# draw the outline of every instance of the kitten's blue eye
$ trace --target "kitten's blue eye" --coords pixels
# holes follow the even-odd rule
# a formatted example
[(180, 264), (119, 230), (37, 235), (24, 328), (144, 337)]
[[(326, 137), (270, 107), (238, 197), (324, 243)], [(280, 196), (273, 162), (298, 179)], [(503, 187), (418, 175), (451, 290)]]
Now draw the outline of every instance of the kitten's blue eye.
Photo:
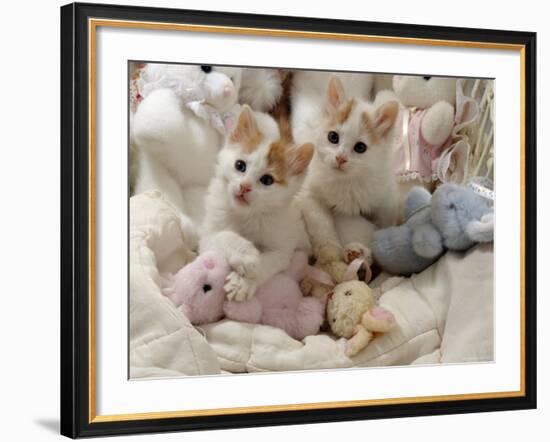
[(212, 66), (206, 65), (202, 65), (201, 68), (202, 71), (206, 73), (210, 73), (212, 70)]
[(329, 142), (333, 144), (337, 144), (339, 141), (339, 135), (338, 133), (334, 131), (330, 131), (327, 137)]
[(245, 162), (241, 160), (237, 160), (235, 163), (235, 169), (240, 172), (243, 173), (246, 171), (246, 164)]
[(429, 76), (425, 76), (422, 78), (426, 81), (428, 81), (433, 77)]
[(365, 152), (367, 149), (367, 147), (365, 143), (361, 142), (357, 142), (354, 146), (354, 151), (361, 154)]
[(274, 179), (271, 175), (267, 174), (265, 175), (263, 175), (260, 179), (260, 181), (263, 185), (268, 186), (272, 185), (274, 183)]

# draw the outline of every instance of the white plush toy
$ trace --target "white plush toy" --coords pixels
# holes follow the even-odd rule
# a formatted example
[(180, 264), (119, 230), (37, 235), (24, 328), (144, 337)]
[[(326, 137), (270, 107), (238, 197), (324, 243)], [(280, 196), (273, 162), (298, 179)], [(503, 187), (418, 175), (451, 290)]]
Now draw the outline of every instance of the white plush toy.
[(372, 93), (373, 97), (376, 97), (378, 93), (383, 90), (393, 90), (393, 74), (373, 74), (374, 79), (373, 84), (373, 88)]
[(478, 117), (478, 106), (476, 101), (463, 94), (463, 79), (443, 77), (394, 75), (393, 80), (393, 94), (389, 91), (380, 91), (376, 98), (377, 102), (398, 98), (402, 106), (399, 120), (396, 126), (402, 129), (395, 144), (395, 172), (400, 181), (418, 180), (426, 184), (437, 181), (463, 183), (467, 175), (468, 157), (470, 147), (466, 138), (458, 132)]
[(244, 68), (242, 74), (242, 82), (238, 100), (242, 104), (248, 104), (253, 110), (264, 112), (268, 112), (272, 110), (280, 99), (283, 92), (283, 81), (286, 75), (282, 70), (276, 69), (250, 68)]
[(222, 144), (226, 129), (233, 125), (239, 110), (237, 103), (241, 81), (242, 69), (212, 66), (157, 64), (146, 64), (140, 71), (131, 90), (131, 107), (135, 112), (131, 119), (131, 142), (138, 154), (135, 194), (154, 189), (162, 192), (167, 199), (194, 221), (199, 222), (203, 214), (203, 202), (207, 187), (214, 172), (217, 155)]

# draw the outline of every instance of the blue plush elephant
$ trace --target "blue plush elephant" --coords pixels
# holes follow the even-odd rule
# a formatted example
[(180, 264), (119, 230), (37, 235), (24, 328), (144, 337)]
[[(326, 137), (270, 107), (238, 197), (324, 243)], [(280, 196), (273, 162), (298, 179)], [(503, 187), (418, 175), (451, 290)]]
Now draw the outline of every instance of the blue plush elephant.
[(405, 214), (406, 222), (402, 225), (379, 230), (375, 232), (371, 248), (375, 262), (384, 270), (390, 273), (400, 275), (408, 275), (422, 271), (437, 260), (446, 250), (463, 251), (468, 249), (478, 242), (489, 242), (493, 240), (494, 220), (493, 210), (484, 198), (476, 193), (470, 188), (453, 184), (442, 184), (432, 195), (423, 187), (416, 187), (411, 190), (405, 202)]

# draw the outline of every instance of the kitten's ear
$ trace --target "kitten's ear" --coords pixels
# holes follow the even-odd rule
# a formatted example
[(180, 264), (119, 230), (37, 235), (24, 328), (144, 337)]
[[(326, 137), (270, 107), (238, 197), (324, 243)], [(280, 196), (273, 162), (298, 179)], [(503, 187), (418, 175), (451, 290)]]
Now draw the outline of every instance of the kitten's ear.
[(385, 103), (378, 107), (376, 111), (375, 122), (375, 130), (378, 132), (379, 136), (384, 136), (393, 126), (396, 121), (399, 110), (399, 104), (395, 101), (392, 100)]
[(290, 155), (289, 164), (289, 171), (291, 175), (299, 175), (303, 173), (306, 169), (310, 162), (313, 156), (314, 150), (312, 143), (307, 143), (303, 145), (293, 149)]
[(346, 99), (345, 92), (342, 84), (339, 78), (335, 76), (332, 76), (329, 81), (327, 99), (327, 109), (330, 114), (334, 114), (345, 101)]
[(239, 115), (237, 123), (230, 136), (231, 142), (240, 144), (251, 151), (258, 145), (261, 139), (261, 134), (259, 130), (252, 110), (248, 105), (244, 105)]

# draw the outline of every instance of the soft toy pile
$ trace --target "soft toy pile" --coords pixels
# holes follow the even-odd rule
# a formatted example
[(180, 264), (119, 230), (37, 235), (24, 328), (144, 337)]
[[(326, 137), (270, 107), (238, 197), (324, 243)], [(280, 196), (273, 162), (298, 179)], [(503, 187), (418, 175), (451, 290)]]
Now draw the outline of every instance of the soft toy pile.
[(326, 303), (328, 294), (335, 285), (349, 279), (356, 278), (365, 281), (371, 280), (371, 271), (368, 262), (359, 259), (355, 260), (353, 259), (345, 261), (342, 257), (342, 252), (340, 248), (330, 244), (320, 248), (314, 265), (302, 280), (301, 287), (304, 294), (320, 299), (324, 303)]
[[(392, 275), (408, 276), (423, 271), (448, 251), (466, 251), (477, 243), (493, 241), (494, 211), (488, 200), (464, 184), (468, 179), (469, 140), (464, 131), (479, 118), (478, 102), (464, 94), (465, 80), (443, 77), (316, 72), (200, 65), (154, 63), (137, 65), (130, 83), (130, 105), (131, 189), (137, 194), (157, 190), (178, 213), (178, 224), (192, 226), (197, 238), (189, 247), (196, 258), (172, 274), (184, 261), (162, 269), (162, 291), (194, 325), (210, 324), (224, 319), (279, 328), (298, 341), (322, 332), (331, 332), (342, 355), (343, 342), (347, 362), (364, 350), (376, 333), (386, 333), (398, 325), (394, 314), (377, 302), (381, 287), (371, 281), (372, 269)], [(397, 216), (406, 194), (402, 218)]]
[[(217, 321), (224, 317), (241, 322), (265, 324), (280, 328), (297, 340), (318, 333), (326, 317), (331, 330), (337, 336), (347, 339), (346, 354), (353, 357), (368, 344), (375, 332), (388, 332), (395, 324), (395, 318), (391, 312), (377, 305), (373, 292), (366, 282), (372, 275), (367, 261), (357, 259), (348, 264), (342, 260), (336, 248), (327, 247), (320, 250), (315, 266), (309, 266), (306, 253), (297, 252), (287, 270), (276, 275), (257, 290), (253, 298), (243, 302), (227, 301), (224, 286), (231, 269), (223, 257), (217, 252), (205, 252), (168, 279), (164, 292), (186, 315), (191, 322), (198, 325)], [(379, 230), (374, 234), (372, 249), (375, 262), (384, 270), (393, 274), (408, 275), (422, 271), (437, 260), (447, 250), (464, 251), (478, 242), (490, 242), (493, 237), (493, 210), (485, 199), (467, 187), (450, 184), (446, 184), (439, 187), (432, 195), (422, 187), (413, 188), (407, 198), (405, 208), (407, 221), (403, 225)]]
[[(299, 340), (318, 333), (326, 315), (331, 329), (336, 336), (350, 339), (346, 345), (346, 355), (354, 356), (367, 345), (375, 332), (387, 332), (394, 326), (395, 321), (392, 313), (376, 305), (375, 298), (370, 287), (364, 281), (355, 280), (359, 267), (366, 267), (370, 278), (370, 270), (367, 263), (357, 260), (349, 265), (344, 264), (344, 272), (335, 283), (330, 275), (319, 268), (314, 268), (308, 265), (306, 253), (296, 252), (289, 268), (284, 272), (279, 273), (258, 289), (253, 298), (243, 302), (227, 301), (224, 288), (225, 280), (231, 268), (218, 252), (205, 252), (168, 279), (163, 291), (185, 314), (191, 323), (198, 325), (217, 321), (224, 317), (241, 322), (265, 324), (280, 328), (292, 337)], [(307, 276), (310, 282), (318, 282), (327, 292), (320, 298), (312, 296), (304, 297), (300, 289), (300, 282)]]

